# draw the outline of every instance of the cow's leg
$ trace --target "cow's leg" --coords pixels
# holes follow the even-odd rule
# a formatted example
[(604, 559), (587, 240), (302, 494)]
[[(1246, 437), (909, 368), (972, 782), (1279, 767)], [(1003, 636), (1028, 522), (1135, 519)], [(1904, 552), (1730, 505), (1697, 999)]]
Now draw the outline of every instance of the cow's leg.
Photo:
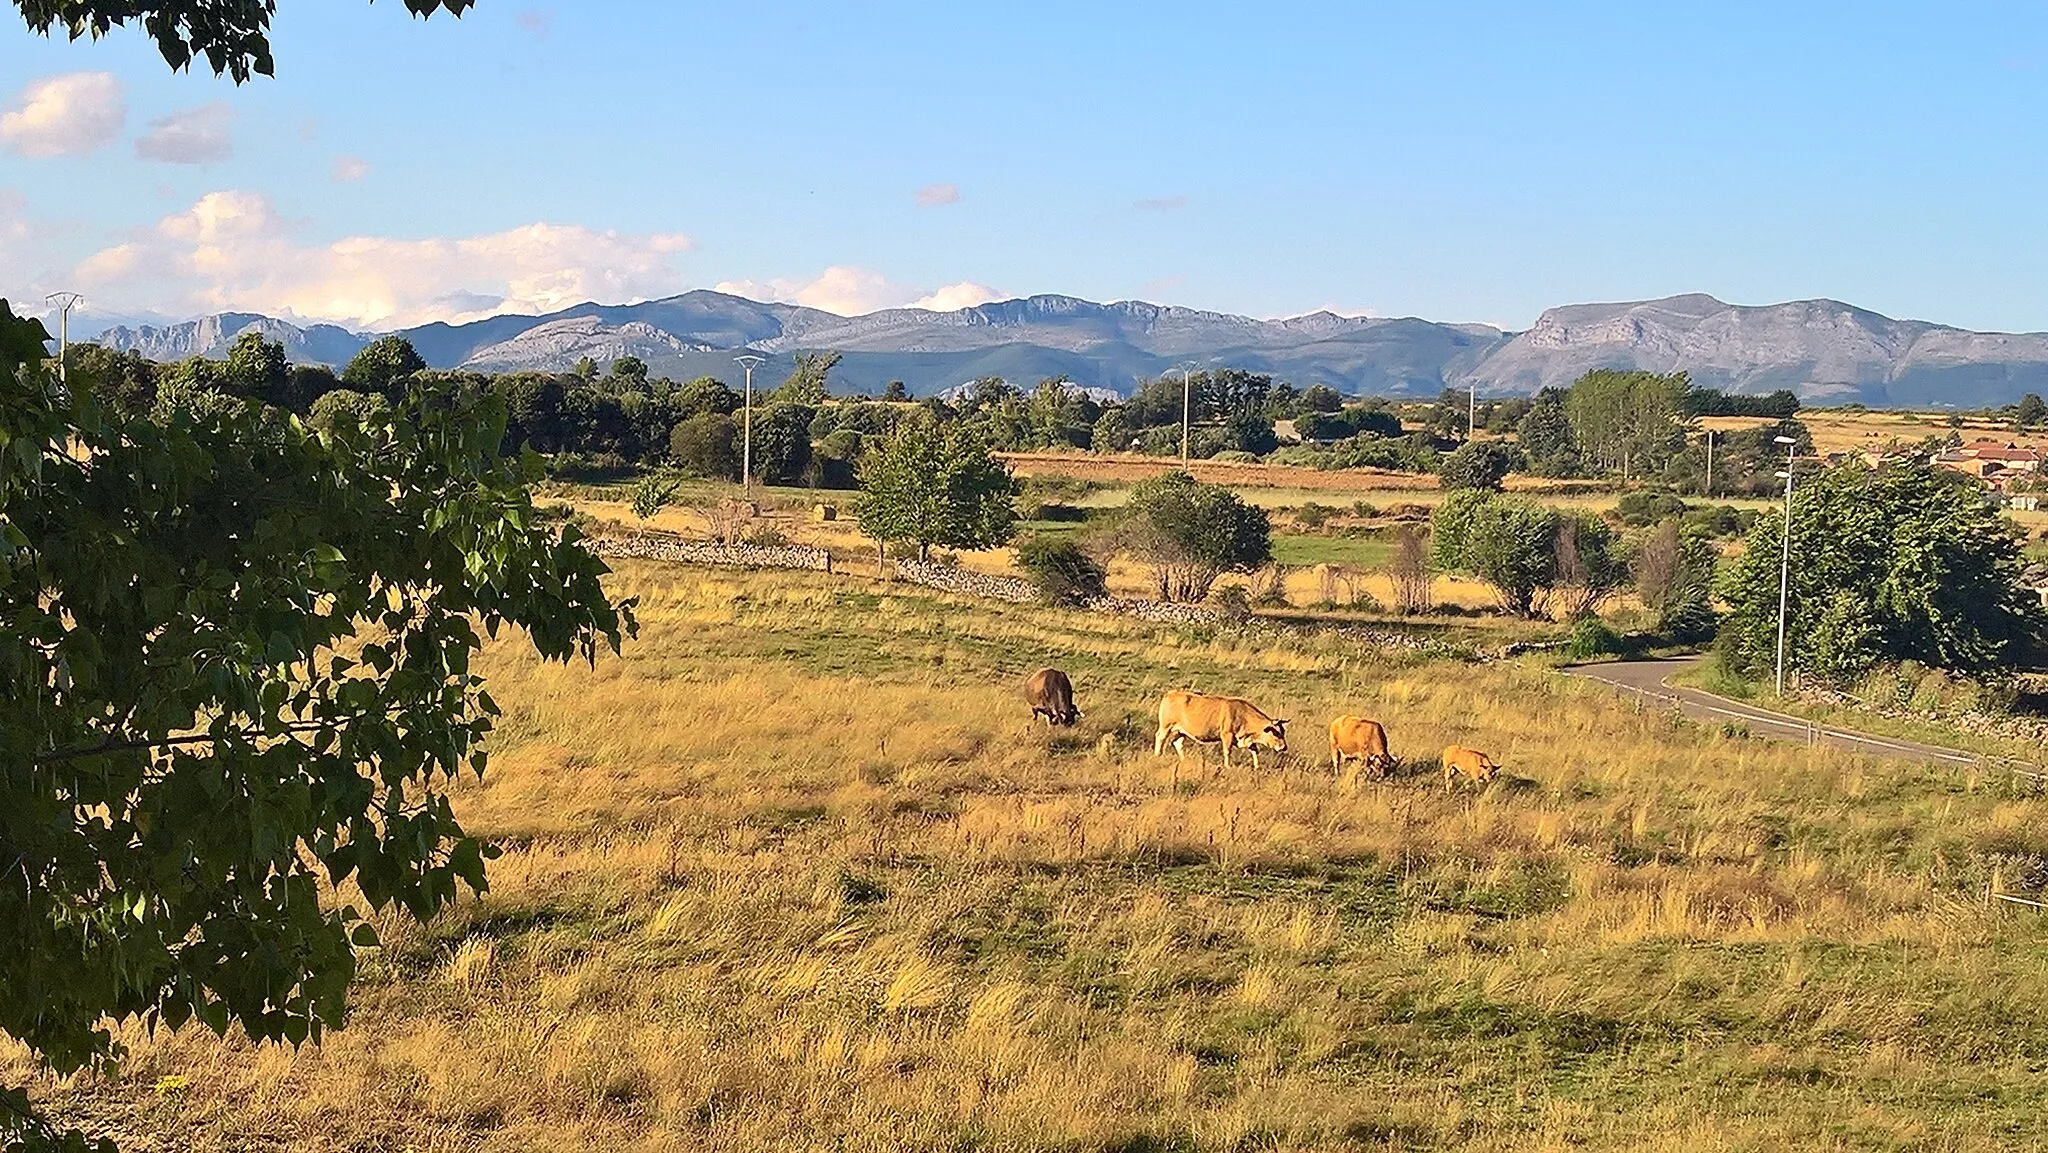
[(1169, 732), (1168, 726), (1161, 725), (1155, 735), (1154, 757), (1162, 754)]

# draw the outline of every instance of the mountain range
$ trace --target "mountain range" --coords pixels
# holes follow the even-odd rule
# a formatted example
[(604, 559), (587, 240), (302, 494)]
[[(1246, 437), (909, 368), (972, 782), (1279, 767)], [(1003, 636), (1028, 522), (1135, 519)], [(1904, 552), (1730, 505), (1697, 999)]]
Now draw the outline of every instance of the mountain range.
[[(631, 305), (584, 304), (541, 316), (506, 315), (455, 325), (438, 322), (399, 331), (433, 368), (487, 371), (565, 371), (585, 356), (601, 364), (630, 354), (646, 362), (654, 375), (682, 379), (706, 374), (737, 381), (733, 356), (745, 350), (768, 358), (756, 377), (779, 384), (798, 352), (831, 349), (844, 356), (831, 379), (836, 392), (878, 393), (890, 380), (903, 380), (914, 395), (935, 394), (987, 375), (1027, 386), (1050, 375), (1126, 394), (1136, 382), (1182, 367), (1226, 366), (1268, 373), (1304, 387), (1319, 382), (1356, 395), (1433, 396), (1447, 388), (1510, 396), (1568, 384), (1589, 369), (1685, 370), (1697, 384), (1745, 394), (1788, 388), (1809, 401), (1886, 407), (1979, 406), (2010, 403), (2026, 392), (2048, 393), (2048, 333), (1979, 333), (1921, 321), (1895, 319), (1829, 299), (1741, 307), (1699, 293), (1641, 302), (1569, 305), (1548, 310), (1525, 332), (1407, 318), (1343, 317), (1325, 311), (1274, 321), (1135, 301), (1102, 303), (1044, 294), (945, 312), (903, 308), (851, 316), (703, 290)], [(252, 329), (281, 342), (294, 362), (340, 365), (376, 336), (321, 323), (303, 327), (256, 313), (222, 313), (175, 325), (111, 327), (96, 341), (163, 361), (223, 354), (237, 336)]]

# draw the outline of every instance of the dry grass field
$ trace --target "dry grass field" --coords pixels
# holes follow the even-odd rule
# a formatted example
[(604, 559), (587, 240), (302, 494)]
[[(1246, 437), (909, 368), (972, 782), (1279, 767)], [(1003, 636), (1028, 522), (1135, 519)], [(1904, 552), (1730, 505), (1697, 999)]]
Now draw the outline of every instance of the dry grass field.
[[(2048, 804), (1998, 776), (1761, 742), (1645, 712), (1532, 665), (1470, 666), (1395, 658), (1326, 636), (1184, 632), (1095, 616), (966, 602), (850, 577), (738, 574), (626, 563), (615, 587), (642, 598), (642, 637), (596, 669), (541, 666), (508, 642), (488, 655), (494, 695), (507, 710), (488, 778), (457, 793), (466, 821), (504, 846), (489, 893), (422, 929), (386, 922), (384, 947), (365, 955), (352, 1026), (317, 1049), (260, 1048), (193, 1029), (142, 1037), (120, 1082), (34, 1083), (56, 1112), (151, 1150), (771, 1150), (2012, 1149), (2048, 1141), (2039, 1084), (2048, 1046), (2048, 926), (2033, 911), (1986, 901), (1987, 887), (2038, 884), (2048, 866)], [(1242, 692), (1290, 719), (1297, 754), (1282, 764), (1177, 767), (1149, 749), (1152, 703), (1172, 687)], [(1331, 779), (1321, 729), (1340, 710), (1382, 718), (1410, 772), (1382, 785)], [(1088, 717), (1070, 732), (1030, 727), (1015, 684), (1043, 662), (1071, 671)], [(1428, 771), (1434, 750), (1453, 740), (1492, 751), (1507, 773), (1483, 792), (1446, 793)], [(0, 1079), (27, 1076), (22, 1055), (2, 1052)]]

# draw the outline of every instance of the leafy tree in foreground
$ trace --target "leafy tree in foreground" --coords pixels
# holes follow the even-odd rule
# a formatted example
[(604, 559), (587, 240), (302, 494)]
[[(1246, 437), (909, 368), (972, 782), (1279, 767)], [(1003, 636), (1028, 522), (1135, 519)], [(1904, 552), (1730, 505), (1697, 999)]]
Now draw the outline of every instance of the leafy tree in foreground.
[[(274, 65), (268, 39), (269, 20), (275, 9), (274, 0), (14, 0), (29, 28), (46, 36), (60, 27), (72, 41), (88, 35), (97, 40), (116, 27), (138, 23), (156, 42), (161, 56), (175, 69), (187, 69), (195, 58), (203, 57), (216, 74), (230, 75), (237, 84), (247, 81), (252, 74), (274, 75)], [(475, 0), (404, 0), (407, 10), (422, 18), (442, 10), (459, 17)]]
[[(470, 665), (484, 631), (520, 627), (545, 659), (591, 658), (633, 631), (630, 605), (613, 605), (599, 583), (606, 568), (573, 537), (537, 524), (522, 474), (498, 455), (503, 415), (454, 393), (410, 398), (387, 416), (317, 434), (277, 410), (224, 397), (163, 423), (106, 412), (85, 389), (66, 394), (42, 365), (44, 330), (0, 305), (0, 796), (0, 1028), (61, 1072), (112, 1065), (122, 1055), (112, 1025), (239, 1027), (256, 1040), (308, 1041), (343, 1023), (356, 946), (375, 943), (360, 905), (430, 917), (465, 887), (482, 890), (489, 850), (460, 827), (439, 784), (486, 765), (481, 743), (496, 710)], [(0, 1146), (48, 1147), (58, 1140), (17, 1091), (0, 1092)]]
[[(1849, 683), (1880, 662), (1910, 659), (1952, 670), (1980, 674), (2012, 665), (2036, 636), (2042, 614), (2033, 596), (2018, 585), (2023, 564), (2020, 531), (1987, 505), (1971, 481), (1920, 463), (1893, 463), (1875, 471), (1853, 462), (1797, 478), (1793, 497), (1787, 637), (1788, 667), (1831, 684)], [(1774, 510), (1752, 525), (1747, 547), (1728, 572), (1723, 594), (1731, 606), (1724, 649), (1753, 671), (1774, 666), (1783, 516)]]
[(1016, 521), (1013, 500), (1017, 487), (1010, 473), (972, 430), (960, 425), (938, 426), (921, 419), (906, 420), (894, 436), (862, 457), (858, 474), (862, 494), (855, 507), (861, 531), (882, 546), (895, 542), (913, 542), (920, 560), (928, 560), (932, 545), (971, 549), (992, 548), (1009, 540)]
[(1186, 472), (1174, 471), (1135, 485), (1114, 539), (1119, 549), (1151, 568), (1158, 598), (1170, 601), (1198, 601), (1207, 596), (1216, 579), (1225, 572), (1250, 570), (1271, 560), (1269, 515), (1264, 510), (1248, 504), (1226, 488), (1199, 482)]

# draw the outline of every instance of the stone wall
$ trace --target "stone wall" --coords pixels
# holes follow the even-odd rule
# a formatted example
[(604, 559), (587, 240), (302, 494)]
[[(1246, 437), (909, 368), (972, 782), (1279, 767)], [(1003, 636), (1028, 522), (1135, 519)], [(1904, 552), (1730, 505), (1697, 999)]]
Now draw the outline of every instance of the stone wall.
[(594, 537), (589, 543), (593, 552), (600, 556), (626, 557), (728, 567), (832, 572), (831, 555), (824, 549), (801, 546), (726, 545), (658, 536)]
[[(996, 576), (945, 565), (912, 561), (898, 561), (895, 566), (898, 575), (908, 581), (949, 592), (1017, 603), (1030, 603), (1038, 600), (1037, 586), (1022, 578)], [(1210, 606), (1108, 597), (1088, 601), (1083, 607), (1091, 611), (1131, 616), (1156, 623), (1185, 624), (1216, 624), (1225, 622), (1223, 614)]]

